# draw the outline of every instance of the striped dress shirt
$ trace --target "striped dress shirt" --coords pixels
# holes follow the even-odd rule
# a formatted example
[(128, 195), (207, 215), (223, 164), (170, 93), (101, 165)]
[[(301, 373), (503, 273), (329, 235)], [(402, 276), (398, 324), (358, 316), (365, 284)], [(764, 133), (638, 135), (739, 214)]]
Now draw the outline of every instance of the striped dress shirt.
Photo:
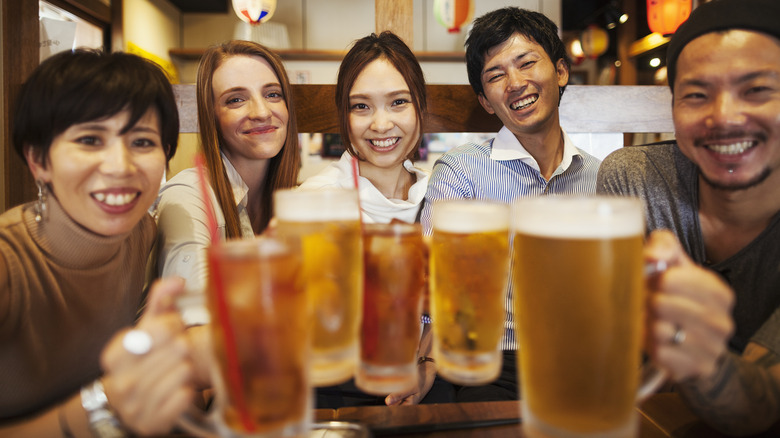
[[(502, 127), (495, 138), (482, 144), (468, 143), (450, 150), (436, 161), (432, 171), (421, 216), (421, 221), (426, 235), (431, 233), (432, 206), (439, 199), (479, 199), (510, 203), (517, 197), (553, 194), (577, 194), (590, 195), (596, 193), (596, 178), (600, 160), (577, 148), (563, 129), (564, 149), (562, 161), (549, 180), (544, 178), (536, 161), (506, 127)], [(503, 350), (517, 349), (511, 301), (511, 285), (508, 284), (505, 305), (506, 312), (505, 333), (500, 345)]]

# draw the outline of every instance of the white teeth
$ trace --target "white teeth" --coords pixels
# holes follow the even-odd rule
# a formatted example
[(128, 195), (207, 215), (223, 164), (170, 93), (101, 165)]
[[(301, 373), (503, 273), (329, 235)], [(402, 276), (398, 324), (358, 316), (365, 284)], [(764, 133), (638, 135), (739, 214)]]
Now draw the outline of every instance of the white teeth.
[(389, 147), (395, 144), (400, 139), (397, 137), (396, 137), (384, 140), (370, 140), (371, 144), (375, 146), (375, 147), (384, 148)]
[(736, 143), (721, 145), (707, 145), (708, 149), (720, 154), (729, 155), (735, 155), (740, 154), (753, 147), (756, 143), (752, 141), (744, 141)]
[(539, 96), (532, 96), (517, 102), (511, 105), (510, 107), (512, 110), (516, 110), (522, 108), (523, 108), (537, 101), (538, 97)]
[(100, 202), (104, 203), (111, 206), (120, 206), (125, 205), (133, 201), (136, 197), (138, 193), (114, 194), (94, 193), (93, 198)]

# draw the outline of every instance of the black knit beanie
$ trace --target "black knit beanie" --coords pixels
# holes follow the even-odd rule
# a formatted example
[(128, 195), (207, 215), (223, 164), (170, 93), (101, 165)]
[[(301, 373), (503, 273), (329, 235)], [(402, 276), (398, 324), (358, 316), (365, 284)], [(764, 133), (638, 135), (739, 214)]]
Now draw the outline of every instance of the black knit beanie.
[(678, 57), (685, 46), (696, 38), (710, 32), (731, 29), (741, 29), (762, 32), (780, 39), (780, 0), (714, 0), (707, 3), (702, 4), (693, 10), (690, 16), (677, 30), (673, 35), (667, 49), (667, 73), (669, 85), (673, 89)]

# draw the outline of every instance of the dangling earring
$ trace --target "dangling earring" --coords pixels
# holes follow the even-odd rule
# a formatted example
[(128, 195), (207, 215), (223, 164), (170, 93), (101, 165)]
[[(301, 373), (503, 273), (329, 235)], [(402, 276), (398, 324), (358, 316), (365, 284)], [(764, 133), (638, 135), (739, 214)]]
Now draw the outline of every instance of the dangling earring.
[(38, 190), (38, 199), (35, 205), (35, 213), (36, 211), (35, 221), (38, 223), (48, 220), (48, 208), (47, 201), (48, 189), (46, 183), (37, 178), (36, 183)]

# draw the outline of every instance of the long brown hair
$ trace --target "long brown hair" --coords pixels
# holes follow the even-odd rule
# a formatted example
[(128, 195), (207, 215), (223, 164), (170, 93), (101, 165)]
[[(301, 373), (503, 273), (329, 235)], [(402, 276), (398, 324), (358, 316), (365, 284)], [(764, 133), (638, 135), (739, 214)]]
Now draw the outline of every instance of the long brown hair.
[(410, 90), (413, 105), (416, 111), (419, 130), (419, 139), (407, 158), (413, 161), (420, 159), (419, 149), (422, 139), (424, 117), (427, 111), (427, 93), (423, 71), (411, 49), (397, 36), (389, 31), (385, 31), (378, 35), (373, 33), (356, 41), (353, 46), (344, 57), (340, 66), (337, 81), (335, 97), (339, 120), (339, 125), (342, 138), (348, 152), (353, 156), (358, 157), (357, 152), (351, 144), (349, 122), (350, 105), (349, 98), (349, 93), (357, 78), (366, 66), (377, 59), (383, 58), (393, 65), (401, 74)]
[(198, 70), (197, 87), (197, 103), (200, 141), (212, 187), (225, 217), (227, 238), (236, 238), (241, 236), (241, 227), (235, 200), (220, 153), (225, 142), (219, 128), (214, 104), (212, 82), (214, 72), (227, 58), (235, 56), (256, 56), (265, 59), (270, 65), (280, 82), (289, 116), (286, 140), (280, 152), (269, 160), (262, 191), (259, 196), (248, 200), (249, 205), (259, 204), (260, 217), (250, 218), (254, 229), (263, 231), (267, 226), (273, 214), (273, 192), (278, 189), (293, 187), (296, 183), (300, 164), (300, 156), (298, 148), (298, 135), (290, 82), (280, 58), (270, 50), (255, 42), (234, 40), (219, 45), (210, 47), (203, 56)]

